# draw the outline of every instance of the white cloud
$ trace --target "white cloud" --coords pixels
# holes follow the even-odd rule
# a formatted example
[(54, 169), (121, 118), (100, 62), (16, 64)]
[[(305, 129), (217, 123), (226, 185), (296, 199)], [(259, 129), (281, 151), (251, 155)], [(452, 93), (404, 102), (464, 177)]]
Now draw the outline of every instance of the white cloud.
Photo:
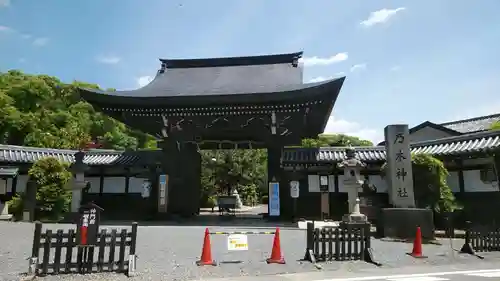
[(151, 76), (142, 76), (137, 79), (137, 84), (138, 82), (139, 87), (143, 87), (149, 84), (153, 79), (153, 77)]
[(331, 56), (329, 57), (323, 58), (315, 56), (311, 57), (305, 57), (300, 59), (300, 63), (301, 63), (305, 66), (316, 66), (320, 65), (321, 66), (329, 65), (344, 61), (348, 59), (348, 54), (347, 52), (343, 52)]
[(346, 75), (345, 74), (344, 72), (339, 72), (332, 76), (320, 76), (312, 78), (313, 79), (308, 80), (308, 83), (315, 83), (324, 81), (329, 80), (342, 76)]
[(391, 66), (390, 71), (398, 71), (402, 68), (398, 65), (396, 65), (392, 67)]
[(32, 38), (32, 35), (28, 34), (22, 34), (21, 37), (23, 39), (28, 39)]
[(0, 7), (6, 7), (10, 6), (11, 2), (10, 0), (0, 0)]
[(4, 26), (0, 25), (0, 33), (10, 33), (15, 31), (11, 28), (7, 26)]
[(399, 12), (404, 10), (407, 8), (402, 7), (398, 7), (400, 8), (392, 9), (387, 9), (385, 8), (377, 11), (371, 12), (368, 18), (368, 19), (361, 21), (360, 24), (365, 27), (369, 27), (374, 25), (383, 23), (388, 21)]
[(361, 71), (366, 69), (367, 67), (368, 66), (364, 63), (360, 64), (356, 64), (354, 65), (350, 68), (350, 72)]
[(100, 56), (96, 58), (98, 62), (106, 64), (116, 64), (120, 62), (121, 60), (121, 58), (116, 56), (111, 55), (109, 56)]
[(33, 45), (36, 46), (41, 47), (47, 45), (49, 41), (49, 38), (45, 37), (38, 37), (40, 38), (36, 38), (33, 42)]
[(351, 122), (343, 119), (337, 119), (333, 116), (330, 116), (324, 132), (326, 134), (331, 133), (344, 134), (359, 137), (359, 138), (372, 141), (375, 145), (381, 142), (384, 138), (383, 134), (383, 130), (377, 130), (369, 128), (364, 127), (360, 124), (355, 122)]

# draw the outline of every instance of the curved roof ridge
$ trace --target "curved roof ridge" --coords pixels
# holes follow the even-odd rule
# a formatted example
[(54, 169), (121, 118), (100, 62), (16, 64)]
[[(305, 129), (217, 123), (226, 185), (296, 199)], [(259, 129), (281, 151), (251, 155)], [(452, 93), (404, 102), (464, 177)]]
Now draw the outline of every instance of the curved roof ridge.
[(184, 68), (213, 67), (239, 66), (271, 64), (290, 63), (302, 57), (303, 51), (300, 52), (277, 54), (258, 55), (250, 56), (219, 57), (209, 58), (176, 59), (158, 59), (163, 63), (167, 69)]
[(484, 131), (457, 136), (453, 136), (442, 138), (432, 140), (428, 140), (411, 143), (410, 146), (414, 147), (430, 145), (434, 144), (445, 143), (461, 141), (471, 140), (481, 138), (496, 136), (500, 136), (500, 130), (492, 130), (490, 131)]
[(439, 125), (443, 126), (456, 124), (466, 122), (474, 121), (491, 118), (494, 117), (500, 117), (500, 113), (495, 113), (497, 114), (493, 114), (481, 116), (465, 119), (458, 120), (454, 121), (451, 121), (443, 123), (439, 123)]

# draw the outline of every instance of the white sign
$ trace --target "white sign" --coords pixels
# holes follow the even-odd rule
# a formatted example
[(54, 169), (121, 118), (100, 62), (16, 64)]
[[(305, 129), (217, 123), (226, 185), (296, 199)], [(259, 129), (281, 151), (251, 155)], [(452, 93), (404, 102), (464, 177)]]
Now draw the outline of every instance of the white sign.
[(277, 182), (270, 182), (269, 185), (269, 216), (280, 216), (280, 202), (279, 183)]
[(387, 168), (389, 184), (389, 195), (390, 203), (396, 207), (410, 208), (415, 207), (415, 203), (413, 181), (411, 157), (409, 142), (409, 132), (408, 125), (389, 125), (384, 129), (385, 137), (385, 141), (387, 160)]
[(328, 176), (322, 176), (324, 175), (320, 176), (320, 185), (323, 186), (328, 186)]
[(247, 235), (239, 234), (233, 234), (228, 236), (227, 241), (227, 247), (229, 251), (239, 251), (248, 250), (248, 242)]
[(142, 190), (143, 188), (141, 195), (144, 198), (148, 198), (150, 195), (151, 183), (147, 180), (145, 180), (142, 185)]
[(299, 186), (299, 181), (290, 181), (290, 194), (291, 198), (298, 198), (300, 193)]

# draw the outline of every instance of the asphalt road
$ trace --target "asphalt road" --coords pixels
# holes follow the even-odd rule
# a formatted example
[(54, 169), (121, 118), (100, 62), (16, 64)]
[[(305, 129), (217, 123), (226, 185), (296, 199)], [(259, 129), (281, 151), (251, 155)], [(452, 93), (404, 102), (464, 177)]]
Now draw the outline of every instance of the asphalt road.
[[(288, 274), (269, 276), (231, 278), (209, 279), (203, 279), (203, 281), (306, 281), (400, 281), (489, 281), (500, 280), (500, 270), (497, 263), (487, 262), (482, 264), (462, 265), (455, 265), (424, 267), (420, 266), (408, 267), (404, 267), (397, 269), (387, 269), (369, 270), (358, 272), (319, 272), (315, 272)], [(191, 280), (194, 281), (202, 281), (200, 280)]]

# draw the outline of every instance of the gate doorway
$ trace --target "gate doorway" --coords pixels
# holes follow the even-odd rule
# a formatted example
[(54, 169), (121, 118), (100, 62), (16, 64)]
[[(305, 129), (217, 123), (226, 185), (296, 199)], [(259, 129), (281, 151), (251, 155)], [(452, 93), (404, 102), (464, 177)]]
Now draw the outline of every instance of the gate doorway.
[(241, 218), (261, 218), (267, 215), (268, 210), (267, 153), (266, 149), (236, 149), (224, 150), (201, 150), (201, 174), (200, 215), (209, 216), (231, 216)]

